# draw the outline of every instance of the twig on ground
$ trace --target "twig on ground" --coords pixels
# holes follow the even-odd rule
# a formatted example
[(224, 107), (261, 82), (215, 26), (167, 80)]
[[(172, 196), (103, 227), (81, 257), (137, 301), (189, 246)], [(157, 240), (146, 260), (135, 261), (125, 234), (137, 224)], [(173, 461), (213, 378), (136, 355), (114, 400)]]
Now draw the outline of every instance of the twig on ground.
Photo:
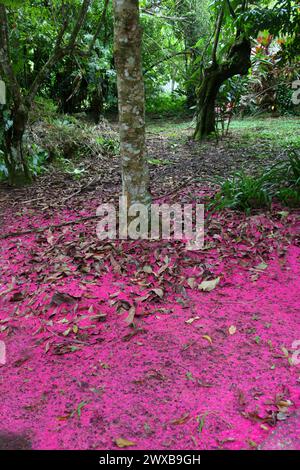
[(50, 229), (54, 229), (66, 226), (68, 226), (81, 223), (87, 221), (92, 220), (99, 217), (96, 215), (92, 215), (94, 216), (87, 216), (73, 221), (69, 221), (58, 224), (52, 224), (47, 226), (30, 229), (24, 231), (10, 232), (6, 234), (0, 236), (0, 239), (14, 238), (15, 237), (27, 235), (33, 233), (41, 233), (45, 231)]

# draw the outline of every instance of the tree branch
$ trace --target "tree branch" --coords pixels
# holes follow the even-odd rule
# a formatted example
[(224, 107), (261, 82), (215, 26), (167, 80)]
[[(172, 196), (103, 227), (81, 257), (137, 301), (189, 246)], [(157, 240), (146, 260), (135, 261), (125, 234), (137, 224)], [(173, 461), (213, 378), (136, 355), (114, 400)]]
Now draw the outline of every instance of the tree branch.
[(91, 1), (92, 0), (84, 0), (78, 17), (77, 21), (75, 25), (69, 42), (67, 46), (67, 49), (71, 51), (74, 49), (75, 43), (78, 35), (81, 29), (86, 17)]
[(96, 41), (98, 37), (102, 27), (103, 22), (104, 23), (106, 16), (109, 0), (104, 0), (104, 7), (101, 15), (95, 32), (92, 40), (89, 46), (88, 53), (89, 54), (91, 53), (94, 47)]
[(185, 55), (191, 54), (192, 50), (193, 49), (188, 49), (188, 50), (177, 52), (169, 55), (150, 65), (147, 70), (144, 71), (144, 75), (146, 74), (155, 67), (163, 62), (170, 60), (176, 56)]
[(235, 19), (237, 18), (236, 14), (230, 2), (230, 0), (226, 0), (231, 16)]
[(214, 65), (215, 65), (217, 61), (216, 58), (217, 51), (220, 35), (223, 21), (224, 15), (224, 3), (218, 15), (216, 26), (216, 30), (214, 44), (212, 54), (212, 61)]
[(58, 34), (55, 46), (52, 52), (47, 61), (37, 74), (30, 88), (27, 98), (27, 103), (30, 104), (35, 97), (38, 91), (40, 85), (43, 80), (51, 68), (54, 63), (66, 55), (66, 54), (71, 53), (75, 46), (75, 43), (86, 17), (89, 6), (90, 6), (91, 0), (84, 0), (80, 11), (78, 17), (77, 21), (71, 34), (71, 37), (66, 47), (63, 48), (62, 45), (63, 38), (69, 24), (69, 18), (66, 13), (61, 29)]
[(187, 17), (176, 17), (172, 16), (158, 15), (154, 13), (144, 9), (141, 9), (141, 14), (146, 14), (154, 17), (160, 19), (164, 19), (172, 21), (189, 21), (189, 18)]

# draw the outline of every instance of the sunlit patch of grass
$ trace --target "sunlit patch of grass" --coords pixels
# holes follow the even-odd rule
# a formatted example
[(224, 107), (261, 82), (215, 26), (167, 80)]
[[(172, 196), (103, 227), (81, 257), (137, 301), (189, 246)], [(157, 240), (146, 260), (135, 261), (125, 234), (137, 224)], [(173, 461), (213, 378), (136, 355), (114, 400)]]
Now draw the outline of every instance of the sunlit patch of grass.
[(289, 147), (300, 148), (300, 118), (288, 118), (282, 117), (280, 118), (273, 118), (255, 119), (251, 118), (234, 120), (231, 125), (230, 130), (231, 134), (237, 137), (249, 146), (260, 141), (270, 147), (279, 148), (285, 148)]
[(151, 135), (152, 134), (162, 134), (166, 137), (170, 138), (179, 137), (186, 133), (189, 130), (192, 135), (193, 127), (193, 122), (189, 120), (180, 121), (176, 121), (168, 119), (162, 120), (152, 120), (147, 123), (147, 133)]
[[(289, 147), (300, 148), (300, 118), (290, 118), (292, 117), (268, 118), (253, 118), (235, 119), (231, 122), (229, 133), (230, 139), (225, 139), (224, 143), (231, 149), (237, 149), (241, 147), (252, 147), (254, 143), (262, 146), (266, 152), (262, 151), (261, 154), (270, 152), (276, 149)], [(195, 123), (191, 120), (185, 120), (181, 121), (166, 119), (164, 120), (150, 120), (147, 125), (147, 129), (148, 135), (156, 134), (160, 134), (167, 138), (178, 138), (187, 137), (188, 135), (192, 136)], [(206, 142), (209, 146), (215, 143), (214, 136), (209, 142)]]

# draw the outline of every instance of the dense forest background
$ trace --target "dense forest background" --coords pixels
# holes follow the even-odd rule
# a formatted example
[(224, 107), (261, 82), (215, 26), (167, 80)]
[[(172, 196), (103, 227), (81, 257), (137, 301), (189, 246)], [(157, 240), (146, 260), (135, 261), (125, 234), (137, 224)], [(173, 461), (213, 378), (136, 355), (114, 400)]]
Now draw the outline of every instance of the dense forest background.
[[(225, 132), (233, 116), (245, 117), (297, 115), (299, 111), (297, 92), (300, 53), (299, 26), (300, 9), (299, 2), (289, 0), (267, 1), (180, 0), (151, 1), (141, 0), (140, 5), (140, 19), (143, 33), (142, 50), (143, 67), (146, 95), (146, 111), (148, 117), (187, 116), (194, 119), (194, 138), (200, 140), (216, 132)], [(8, 0), (0, 3), (1, 28), (0, 47), (0, 75), (6, 85), (7, 103), (1, 106), (1, 125), (0, 178), (14, 184), (22, 183), (43, 172), (49, 163), (58, 160), (71, 168), (74, 154), (83, 152), (86, 140), (93, 132), (88, 126), (104, 124), (104, 117), (111, 119), (117, 114), (117, 93), (113, 38), (113, 9), (110, 1), (82, 0), (62, 1), (58, 0), (32, 1)], [(115, 152), (119, 143), (103, 132), (94, 136), (92, 144), (95, 152), (104, 147)]]

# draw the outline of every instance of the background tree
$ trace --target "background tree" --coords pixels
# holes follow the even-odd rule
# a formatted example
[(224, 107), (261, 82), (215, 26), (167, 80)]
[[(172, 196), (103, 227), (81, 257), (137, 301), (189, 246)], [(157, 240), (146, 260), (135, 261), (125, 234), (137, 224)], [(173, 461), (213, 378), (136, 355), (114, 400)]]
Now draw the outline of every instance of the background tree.
[(289, 0), (280, 0), (274, 3), (267, 0), (255, 1), (215, 0), (214, 5), (215, 22), (214, 33), (214, 39), (212, 43), (211, 60), (201, 76), (197, 92), (197, 103), (195, 139), (200, 140), (214, 132), (216, 128), (215, 106), (218, 93), (225, 81), (237, 75), (247, 75), (251, 65), (251, 41), (256, 38), (259, 31), (266, 29), (272, 34), (277, 35), (281, 32), (285, 33), (295, 31), (297, 26), (295, 18), (298, 14), (298, 7), (296, 2)]
[[(12, 4), (16, 8), (20, 7), (19, 0), (0, 2), (0, 71), (6, 82), (9, 100), (9, 107), (4, 134), (1, 144), (5, 162), (9, 176), (9, 181), (12, 185), (23, 183), (30, 180), (30, 176), (23, 145), (23, 140), (29, 116), (34, 100), (42, 85), (55, 64), (67, 56), (71, 56), (79, 46), (77, 41), (87, 17), (92, 0), (83, 0), (74, 4), (66, 3), (62, 1), (56, 1), (50, 4), (40, 5), (40, 2), (25, 4), (24, 10), (36, 21), (46, 16), (52, 27), (50, 31), (53, 35), (53, 46), (45, 52), (44, 50), (40, 51), (38, 43), (34, 45), (35, 49), (32, 54), (36, 56), (34, 63), (34, 70), (29, 81), (27, 77), (28, 63), (24, 62), (25, 77), (22, 84), (18, 77), (22, 75), (18, 69), (20, 65), (19, 61), (12, 62), (11, 46), (16, 40), (14, 29), (18, 26), (12, 21), (21, 18), (18, 14), (19, 10), (10, 10)], [(8, 17), (6, 3), (9, 7), (10, 19)], [(18, 55), (22, 57), (17, 46)], [(39, 52), (44, 53), (39, 58)], [(27, 54), (23, 49), (22, 54)], [(92, 39), (92, 48), (94, 40)]]

